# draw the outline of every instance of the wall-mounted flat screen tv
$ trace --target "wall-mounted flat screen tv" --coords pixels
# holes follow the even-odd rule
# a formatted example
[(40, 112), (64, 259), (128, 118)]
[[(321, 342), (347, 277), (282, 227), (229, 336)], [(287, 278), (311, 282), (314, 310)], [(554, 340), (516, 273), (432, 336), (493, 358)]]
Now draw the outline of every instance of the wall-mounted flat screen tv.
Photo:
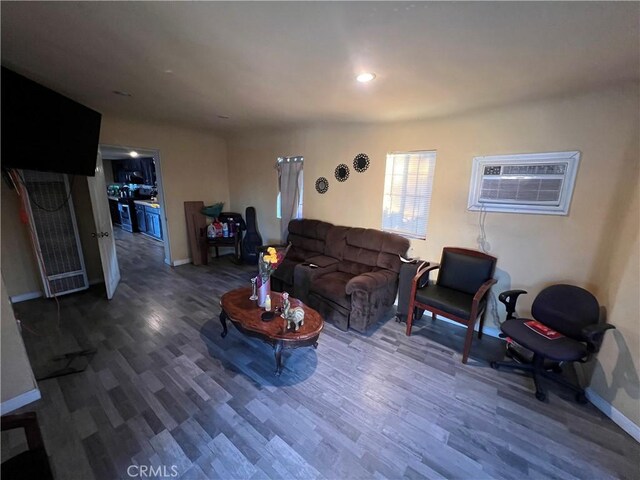
[(3, 168), (14, 168), (91, 176), (95, 175), (95, 170), (101, 120), (101, 114), (2, 66), (1, 83), (1, 162)]

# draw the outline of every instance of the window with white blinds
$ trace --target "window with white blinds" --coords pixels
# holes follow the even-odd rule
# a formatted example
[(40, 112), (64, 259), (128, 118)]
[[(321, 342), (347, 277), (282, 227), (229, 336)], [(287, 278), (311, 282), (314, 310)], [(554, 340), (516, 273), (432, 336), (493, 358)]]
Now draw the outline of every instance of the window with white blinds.
[(383, 204), (382, 230), (399, 234), (406, 237), (420, 239), (426, 239), (427, 225), (432, 193), (432, 187), (436, 161), (436, 151), (416, 151), (414, 152), (396, 152), (387, 154)]

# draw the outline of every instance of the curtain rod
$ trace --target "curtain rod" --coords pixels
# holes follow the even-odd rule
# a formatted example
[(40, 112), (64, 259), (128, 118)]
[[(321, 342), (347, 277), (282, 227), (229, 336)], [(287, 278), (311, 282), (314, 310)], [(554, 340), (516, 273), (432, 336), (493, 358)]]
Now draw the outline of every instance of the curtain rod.
[(282, 163), (290, 163), (303, 162), (305, 157), (301, 156), (292, 156), (290, 157), (278, 157), (278, 158), (275, 164), (275, 168), (276, 168)]

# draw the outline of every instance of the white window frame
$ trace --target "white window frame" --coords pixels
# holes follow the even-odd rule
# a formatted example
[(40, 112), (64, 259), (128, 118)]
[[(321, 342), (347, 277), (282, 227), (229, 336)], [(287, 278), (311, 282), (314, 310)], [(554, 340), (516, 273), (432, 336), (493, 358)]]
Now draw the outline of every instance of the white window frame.
[[(387, 154), (386, 163), (382, 213), (382, 230), (400, 235), (408, 238), (425, 240), (427, 236), (429, 212), (430, 211), (437, 153), (434, 149), (417, 151), (391, 152)], [(417, 162), (417, 171), (409, 172), (409, 162)], [(395, 214), (390, 211), (394, 202), (400, 205)], [(394, 177), (401, 180), (401, 187), (394, 183)], [(413, 192), (408, 191), (410, 182), (414, 185)], [(410, 220), (406, 219), (409, 214), (415, 216)], [(396, 215), (402, 215), (401, 220)]]

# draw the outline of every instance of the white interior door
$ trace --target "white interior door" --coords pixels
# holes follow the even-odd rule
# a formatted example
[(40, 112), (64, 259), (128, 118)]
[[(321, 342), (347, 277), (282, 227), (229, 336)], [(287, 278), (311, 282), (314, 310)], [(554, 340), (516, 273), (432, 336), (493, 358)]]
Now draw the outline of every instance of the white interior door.
[(108, 200), (103, 164), (100, 152), (98, 152), (96, 164), (95, 177), (87, 177), (96, 229), (96, 237), (98, 242), (108, 299), (112, 298), (114, 294), (121, 277), (117, 259), (115, 242)]

